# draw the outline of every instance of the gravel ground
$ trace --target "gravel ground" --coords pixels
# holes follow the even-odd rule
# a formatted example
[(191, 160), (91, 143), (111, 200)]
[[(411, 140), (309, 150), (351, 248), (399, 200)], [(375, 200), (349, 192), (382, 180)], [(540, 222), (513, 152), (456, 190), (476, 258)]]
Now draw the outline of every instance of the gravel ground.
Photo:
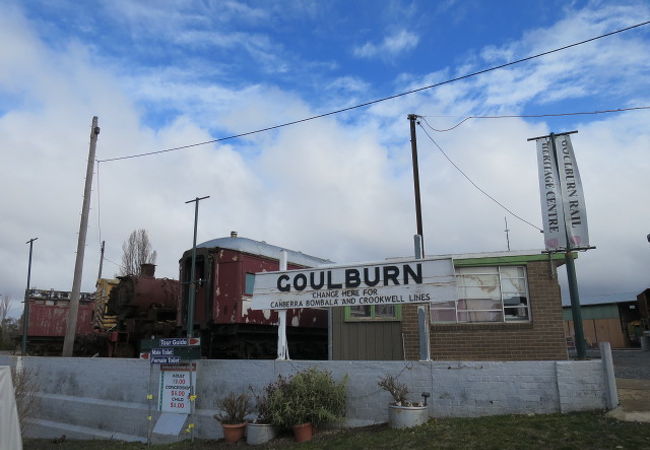
[(641, 379), (650, 380), (650, 352), (637, 349), (630, 349), (628, 350), (614, 350), (612, 351), (614, 362), (615, 374), (617, 378), (636, 379)]
[[(650, 380), (650, 352), (636, 349), (622, 349), (612, 350), (616, 378)], [(590, 359), (600, 359), (600, 353), (598, 349), (587, 349), (587, 357)], [(570, 351), (570, 358), (575, 359), (575, 351)]]

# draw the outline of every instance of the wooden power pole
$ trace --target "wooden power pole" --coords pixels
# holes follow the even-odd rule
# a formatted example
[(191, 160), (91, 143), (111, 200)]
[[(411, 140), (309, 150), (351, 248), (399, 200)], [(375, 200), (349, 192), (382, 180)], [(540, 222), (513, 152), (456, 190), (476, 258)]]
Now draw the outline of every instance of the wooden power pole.
[(98, 119), (95, 115), (92, 120), (89, 151), (82, 209), (79, 231), (73, 283), (67, 322), (66, 332), (64, 340), (62, 356), (72, 356), (76, 331), (77, 318), (79, 305), (85, 244), (88, 224), (88, 220), (90, 205), (93, 170), (95, 159), (96, 144), (100, 130), (98, 123)]

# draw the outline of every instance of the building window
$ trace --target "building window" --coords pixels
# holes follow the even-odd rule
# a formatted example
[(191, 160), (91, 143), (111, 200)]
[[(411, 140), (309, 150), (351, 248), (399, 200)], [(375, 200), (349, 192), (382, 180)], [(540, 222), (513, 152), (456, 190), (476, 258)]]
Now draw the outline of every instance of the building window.
[(255, 279), (255, 274), (253, 273), (246, 273), (245, 276), (245, 289), (244, 294), (249, 295), (253, 295)]
[(392, 321), (401, 320), (401, 305), (365, 305), (361, 306), (351, 306), (345, 307), (345, 321)]
[(527, 289), (525, 266), (499, 266), (497, 267), (461, 267), (456, 269), (458, 292), (458, 300), (439, 304), (431, 304), (431, 323), (470, 323), (493, 322), (526, 322), (530, 320), (530, 312)]

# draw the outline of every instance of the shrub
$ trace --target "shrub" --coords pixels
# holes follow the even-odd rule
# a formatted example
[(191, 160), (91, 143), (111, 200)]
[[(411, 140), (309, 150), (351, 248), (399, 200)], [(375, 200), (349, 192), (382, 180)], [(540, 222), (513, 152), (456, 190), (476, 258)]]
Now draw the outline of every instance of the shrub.
[(224, 424), (240, 424), (245, 422), (245, 417), (253, 411), (251, 406), (249, 394), (243, 393), (237, 395), (231, 392), (230, 394), (217, 402), (217, 406), (223, 411), (216, 414), (213, 417)]
[(409, 392), (407, 386), (399, 381), (397, 378), (391, 375), (386, 375), (378, 381), (378, 386), (382, 389), (390, 393), (393, 398), (393, 405), (400, 406), (410, 406), (411, 404), (406, 397)]
[(310, 422), (316, 426), (340, 421), (344, 417), (346, 408), (346, 379), (339, 383), (334, 380), (330, 372), (313, 368), (309, 368), (296, 374), (288, 380), (279, 377), (276, 388), (268, 398), (268, 406), (272, 424), (284, 428), (288, 428), (294, 425)]
[(33, 370), (24, 368), (18, 371), (15, 367), (11, 367), (11, 373), (18, 416), (21, 427), (21, 430), (24, 434), (26, 427), (26, 419), (32, 415), (35, 410), (39, 408), (38, 400), (36, 396), (39, 387), (36, 382), (36, 374)]
[(254, 388), (250, 386), (251, 393), (255, 399), (255, 410), (257, 413), (257, 418), (255, 419), (255, 423), (262, 424), (270, 424), (272, 420), (271, 402), (270, 399), (281, 394), (276, 394), (276, 391), (283, 389), (284, 385), (286, 384), (287, 380), (280, 375), (277, 380), (266, 385), (259, 394), (255, 392)]

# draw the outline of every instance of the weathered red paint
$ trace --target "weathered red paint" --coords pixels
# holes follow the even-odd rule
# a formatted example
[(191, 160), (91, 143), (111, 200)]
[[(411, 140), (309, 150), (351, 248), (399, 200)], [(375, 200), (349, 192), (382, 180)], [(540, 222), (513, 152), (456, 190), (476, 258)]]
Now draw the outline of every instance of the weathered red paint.
[[(197, 259), (203, 262), (197, 264), (197, 279), (205, 280), (202, 286), (198, 286), (195, 302), (195, 324), (199, 324), (200, 328), (205, 328), (208, 323), (219, 324), (243, 324), (278, 325), (278, 312), (272, 311), (250, 310), (250, 302), (253, 296), (245, 294), (246, 273), (254, 273), (279, 270), (279, 260), (228, 249), (214, 248), (198, 248)], [(287, 311), (287, 326), (327, 328), (327, 311), (312, 309), (296, 309)], [(177, 316), (179, 325), (182, 325), (186, 315), (184, 302), (180, 302)], [(187, 252), (181, 263), (181, 280), (189, 280), (189, 270), (183, 268), (183, 261), (187, 264)], [(288, 269), (297, 269), (303, 267), (289, 263)], [(184, 299), (187, 295), (187, 287), (183, 286)]]
[(120, 278), (120, 283), (111, 291), (109, 303), (111, 308), (116, 309), (115, 314), (119, 314), (125, 306), (136, 307), (138, 312), (144, 312), (153, 308), (176, 309), (179, 296), (179, 282), (175, 280), (164, 278), (155, 278), (152, 276), (128, 276)]
[[(62, 337), (65, 335), (67, 323), (69, 306), (69, 301), (63, 300), (53, 301), (29, 299), (29, 316), (28, 337)], [(93, 333), (92, 322), (92, 318), (94, 307), (94, 301), (88, 302), (80, 302), (78, 311), (76, 333), (78, 335), (87, 335)]]

